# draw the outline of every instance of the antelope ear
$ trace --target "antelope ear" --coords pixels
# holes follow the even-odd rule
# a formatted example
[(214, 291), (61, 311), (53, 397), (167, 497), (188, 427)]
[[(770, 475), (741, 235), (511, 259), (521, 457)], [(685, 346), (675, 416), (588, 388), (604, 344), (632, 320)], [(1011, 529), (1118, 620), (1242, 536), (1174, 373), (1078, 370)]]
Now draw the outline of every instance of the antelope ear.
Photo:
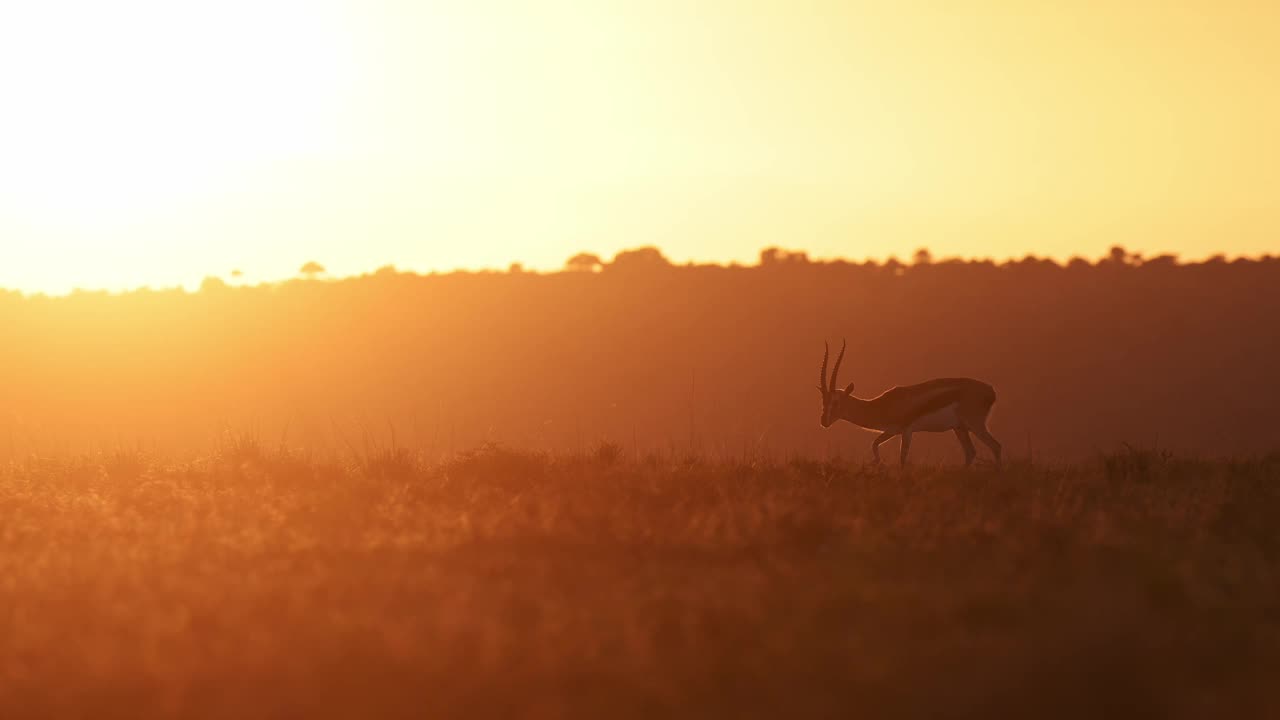
[(854, 389), (854, 382), (850, 382), (844, 389), (845, 394), (852, 396)]

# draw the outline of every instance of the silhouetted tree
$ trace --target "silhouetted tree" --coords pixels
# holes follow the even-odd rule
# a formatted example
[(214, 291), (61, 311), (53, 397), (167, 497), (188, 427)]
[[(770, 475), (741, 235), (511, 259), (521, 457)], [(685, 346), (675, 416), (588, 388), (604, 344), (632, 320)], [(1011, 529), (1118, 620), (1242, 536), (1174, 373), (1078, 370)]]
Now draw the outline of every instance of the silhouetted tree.
[(621, 251), (617, 254), (612, 262), (606, 267), (611, 270), (632, 271), (648, 271), (671, 268), (671, 263), (658, 248), (650, 246)]
[(566, 261), (565, 268), (571, 272), (596, 272), (602, 268), (604, 264), (598, 255), (592, 253), (582, 252), (573, 256)]
[(793, 251), (787, 250), (777, 247), (769, 247), (762, 250), (760, 254), (760, 265), (765, 267), (781, 265), (792, 265), (809, 264), (809, 259), (807, 253), (800, 251)]
[(913, 254), (913, 264), (920, 266), (932, 264), (933, 260), (931, 252), (926, 248), (920, 248)]
[(1177, 265), (1178, 256), (1171, 254), (1163, 254), (1147, 260), (1143, 263), (1143, 268), (1171, 268)]
[(524, 268), (522, 263), (514, 262), (509, 265), (508, 272), (510, 274), (520, 274), (524, 272)]
[(237, 279), (242, 278), (244, 274), (242, 270), (238, 269), (233, 269), (230, 274), (231, 277)]
[(313, 261), (309, 261), (300, 268), (299, 273), (306, 277), (311, 278), (317, 275), (325, 273), (326, 269), (320, 263)]
[(220, 278), (215, 276), (206, 276), (203, 280), (200, 286), (200, 292), (211, 292), (228, 289), (227, 283)]
[(1116, 245), (1111, 248), (1108, 256), (1102, 263), (1116, 267), (1125, 267), (1135, 263), (1131, 262), (1135, 256), (1131, 255), (1124, 247)]

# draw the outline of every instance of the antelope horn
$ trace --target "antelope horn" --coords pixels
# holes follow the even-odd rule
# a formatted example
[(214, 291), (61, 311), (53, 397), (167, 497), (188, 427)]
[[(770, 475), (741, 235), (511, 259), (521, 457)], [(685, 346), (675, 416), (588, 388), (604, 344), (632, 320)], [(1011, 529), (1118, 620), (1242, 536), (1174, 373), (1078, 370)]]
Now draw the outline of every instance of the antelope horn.
[(837, 379), (841, 364), (844, 356), (847, 343), (843, 338), (842, 341), (842, 347), (835, 363), (831, 376), (830, 384), (828, 388), (829, 391), (833, 391), (838, 387), (837, 383)]
[(820, 382), (819, 387), (825, 392), (829, 391), (826, 383), (829, 352), (829, 344), (824, 341), (824, 355), (820, 371)]

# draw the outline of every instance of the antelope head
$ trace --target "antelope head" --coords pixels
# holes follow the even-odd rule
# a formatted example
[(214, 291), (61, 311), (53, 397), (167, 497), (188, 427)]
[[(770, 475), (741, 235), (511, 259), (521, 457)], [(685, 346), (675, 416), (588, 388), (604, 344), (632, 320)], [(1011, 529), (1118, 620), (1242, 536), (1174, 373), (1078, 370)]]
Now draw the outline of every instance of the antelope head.
[(837, 380), (840, 367), (848, 343), (842, 339), (842, 346), (828, 382), (827, 371), (829, 355), (829, 346), (824, 342), (824, 354), (820, 374), (820, 381), (818, 388), (822, 396), (823, 406), (820, 422), (823, 428), (830, 427), (839, 417), (839, 409), (842, 401), (846, 398), (851, 397), (854, 389), (854, 383), (850, 382), (844, 389), (838, 389)]

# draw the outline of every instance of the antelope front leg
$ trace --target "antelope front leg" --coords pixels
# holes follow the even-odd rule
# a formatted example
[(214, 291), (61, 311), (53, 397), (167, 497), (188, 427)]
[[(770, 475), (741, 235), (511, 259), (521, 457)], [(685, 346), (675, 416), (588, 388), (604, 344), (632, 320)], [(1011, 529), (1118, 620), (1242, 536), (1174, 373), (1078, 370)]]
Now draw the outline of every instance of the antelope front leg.
[(971, 466), (976, 455), (976, 451), (968, 431), (963, 427), (956, 427), (954, 432), (963, 449), (966, 467)]
[(881, 460), (879, 452), (879, 446), (896, 435), (898, 433), (890, 432), (884, 432), (875, 439), (872, 444), (873, 462), (876, 464), (880, 464)]
[(905, 467), (907, 464), (909, 451), (911, 443), (911, 437), (912, 433), (909, 431), (903, 431), (901, 438), (900, 465)]

